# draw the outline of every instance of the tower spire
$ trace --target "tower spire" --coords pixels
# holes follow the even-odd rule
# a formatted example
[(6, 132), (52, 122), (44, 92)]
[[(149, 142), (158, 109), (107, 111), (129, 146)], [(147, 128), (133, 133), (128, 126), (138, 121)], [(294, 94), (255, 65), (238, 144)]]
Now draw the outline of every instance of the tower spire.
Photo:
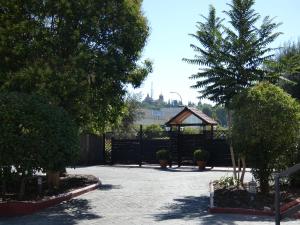
[(154, 93), (153, 88), (153, 82), (151, 82), (151, 97), (153, 100), (153, 91)]

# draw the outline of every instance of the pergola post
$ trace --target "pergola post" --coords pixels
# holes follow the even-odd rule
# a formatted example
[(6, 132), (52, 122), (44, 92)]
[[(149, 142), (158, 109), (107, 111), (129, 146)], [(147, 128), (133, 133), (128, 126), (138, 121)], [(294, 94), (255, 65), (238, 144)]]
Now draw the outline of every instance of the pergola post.
[(177, 126), (177, 147), (178, 145), (177, 150), (177, 155), (178, 167), (180, 167), (182, 162), (181, 163), (182, 158), (182, 154), (181, 153), (182, 149), (182, 145), (180, 135), (180, 127), (182, 126), (178, 125)]

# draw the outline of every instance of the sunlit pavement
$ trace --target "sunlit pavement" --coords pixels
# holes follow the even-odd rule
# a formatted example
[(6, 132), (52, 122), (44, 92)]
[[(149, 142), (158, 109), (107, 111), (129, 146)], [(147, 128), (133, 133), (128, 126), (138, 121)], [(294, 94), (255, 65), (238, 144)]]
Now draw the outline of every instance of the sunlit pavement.
[[(213, 225), (226, 224), (230, 225), (249, 224), (274, 224), (274, 218), (270, 217), (221, 214), (209, 214), (207, 211), (209, 200), (208, 185), (210, 181), (232, 173), (227, 168), (217, 168), (212, 170), (201, 172), (197, 171), (196, 167), (184, 167), (161, 170), (156, 166), (144, 166), (141, 168), (135, 165), (127, 166), (116, 165), (118, 166), (102, 166), (84, 167), (75, 169), (69, 169), (68, 173), (88, 174), (92, 174), (100, 178), (103, 184), (101, 188), (78, 197), (68, 202), (64, 202), (57, 206), (49, 208), (36, 214), (15, 218), (0, 218), (0, 225), (47, 225), (60, 224), (64, 225), (111, 224), (127, 225), (156, 224), (179, 225), (186, 224), (202, 224)], [(283, 221), (282, 224), (300, 224), (300, 220), (296, 221)]]

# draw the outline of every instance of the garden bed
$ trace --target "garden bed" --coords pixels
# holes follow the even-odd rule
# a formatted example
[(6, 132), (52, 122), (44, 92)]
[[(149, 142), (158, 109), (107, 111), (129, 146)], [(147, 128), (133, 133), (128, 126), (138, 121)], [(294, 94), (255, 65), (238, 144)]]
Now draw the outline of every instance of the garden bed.
[(19, 199), (18, 194), (18, 189), (10, 188), (10, 191), (4, 195), (0, 196), (0, 202), (7, 201), (36, 201), (51, 197), (51, 196), (66, 193), (72, 191), (76, 189), (81, 188), (97, 183), (99, 179), (91, 175), (76, 175), (68, 174), (60, 177), (60, 185), (58, 189), (49, 189), (47, 183), (47, 179), (45, 175), (41, 176), (42, 180), (42, 190), (39, 194), (37, 183), (37, 176), (35, 176), (26, 182), (26, 191), (24, 197), (21, 199)]
[[(274, 216), (274, 204), (275, 194), (273, 190), (268, 194), (264, 194), (260, 192), (254, 195), (248, 192), (247, 190), (235, 187), (234, 185), (225, 187), (214, 182), (213, 187), (214, 192), (213, 197), (213, 208), (210, 209), (211, 212), (220, 213), (233, 213), (244, 214), (261, 215), (265, 215)], [(280, 193), (280, 197), (281, 205), (280, 209), (281, 213), (285, 211), (289, 208), (294, 206), (300, 203), (300, 190), (295, 188), (285, 188), (285, 190)]]
[[(12, 216), (23, 215), (33, 213), (40, 210), (57, 204), (95, 189), (99, 187), (101, 183), (100, 183), (99, 179), (91, 175), (67, 175), (60, 178), (60, 185), (59, 189), (53, 190), (48, 189), (47, 185), (45, 183), (43, 190), (40, 195), (38, 192), (28, 192), (22, 200), (18, 199), (17, 193), (9, 193), (4, 196), (1, 196), (0, 203), (0, 216)], [(36, 189), (35, 185), (29, 182), (27, 190), (32, 190)], [(44, 184), (46, 180), (46, 176), (42, 176), (43, 184)]]

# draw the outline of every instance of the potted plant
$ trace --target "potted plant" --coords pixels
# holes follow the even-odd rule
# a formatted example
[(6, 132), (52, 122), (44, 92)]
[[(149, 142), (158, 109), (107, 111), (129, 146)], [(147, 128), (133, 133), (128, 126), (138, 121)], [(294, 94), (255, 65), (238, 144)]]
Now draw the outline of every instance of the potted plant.
[(204, 170), (209, 157), (209, 152), (202, 149), (198, 149), (194, 151), (194, 158), (199, 168), (199, 170)]
[(156, 153), (157, 158), (159, 161), (161, 168), (166, 168), (169, 160), (170, 159), (170, 155), (169, 151), (165, 149), (160, 149), (162, 150), (158, 150)]

